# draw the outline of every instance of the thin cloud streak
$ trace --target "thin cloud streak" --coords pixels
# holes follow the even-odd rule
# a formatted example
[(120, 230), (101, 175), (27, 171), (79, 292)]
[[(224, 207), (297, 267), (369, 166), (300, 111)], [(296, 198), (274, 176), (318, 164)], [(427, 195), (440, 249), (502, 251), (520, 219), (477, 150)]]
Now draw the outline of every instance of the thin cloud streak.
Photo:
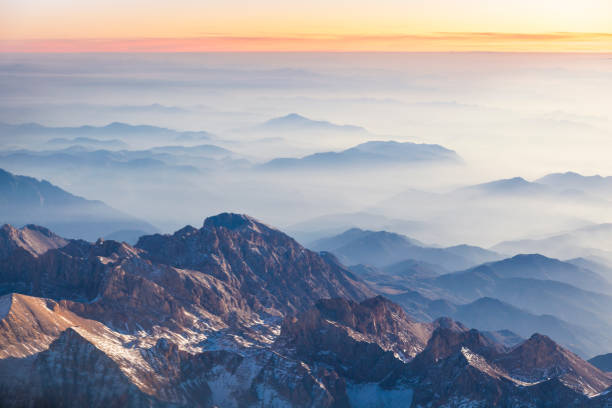
[(465, 32), (438, 32), (429, 34), (367, 35), (331, 35), (285, 36), (281, 37), (212, 35), (190, 38), (114, 38), (92, 39), (44, 39), (0, 40), (0, 52), (152, 52), (237, 52), (330, 51), (348, 52), (369, 51), (503, 51), (574, 52), (612, 52), (612, 33), (581, 33), (567, 32), (533, 33)]

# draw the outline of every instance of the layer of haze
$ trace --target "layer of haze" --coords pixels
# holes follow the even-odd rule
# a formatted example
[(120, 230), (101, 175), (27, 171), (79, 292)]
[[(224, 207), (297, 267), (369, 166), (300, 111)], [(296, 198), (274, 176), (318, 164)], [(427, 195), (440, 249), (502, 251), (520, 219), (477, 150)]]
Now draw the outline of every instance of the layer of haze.
[[(300, 53), (208, 54), (1, 54), (0, 60), (0, 122), (15, 124), (34, 122), (47, 126), (103, 126), (113, 122), (151, 125), (180, 130), (202, 130), (213, 134), (206, 142), (233, 151), (232, 161), (210, 166), (192, 161), (188, 172), (171, 167), (186, 164), (167, 157), (168, 168), (151, 173), (124, 167), (66, 171), (62, 166), (1, 159), (0, 168), (48, 180), (71, 192), (92, 199), (98, 199), (169, 231), (188, 223), (199, 225), (205, 216), (222, 211), (245, 212), (280, 227), (300, 230), (299, 223), (330, 214), (366, 213), (393, 221), (377, 223), (438, 244), (472, 243), (490, 246), (502, 240), (547, 234), (591, 224), (612, 221), (606, 200), (595, 205), (544, 199), (525, 217), (512, 217), (526, 208), (514, 209), (515, 201), (502, 208), (472, 207), (481, 217), (470, 218), (470, 202), (460, 202), (461, 214), (453, 215), (449, 201), (436, 213), (417, 208), (414, 201), (399, 203), (393, 198), (412, 189), (433, 193), (446, 193), (463, 186), (518, 176), (533, 180), (553, 172), (612, 175), (612, 123), (612, 55), (600, 54), (392, 53), (334, 54)], [(365, 164), (345, 169), (310, 169), (306, 171), (258, 170), (260, 164), (277, 157), (300, 157), (312, 153), (345, 149), (369, 140), (387, 140), (439, 144), (458, 153), (464, 164), (437, 164), (387, 168)], [(364, 131), (349, 132), (296, 130), (268, 131), (261, 123), (293, 112), (311, 119), (364, 127)], [(16, 149), (39, 151), (52, 149), (46, 141), (31, 142), (6, 132), (0, 141), (4, 155)], [(189, 144), (172, 140), (145, 140), (116, 135), (125, 145), (110, 150), (137, 150), (166, 145)], [(320, 231), (334, 221), (321, 221)], [(431, 222), (436, 228), (421, 227)]]

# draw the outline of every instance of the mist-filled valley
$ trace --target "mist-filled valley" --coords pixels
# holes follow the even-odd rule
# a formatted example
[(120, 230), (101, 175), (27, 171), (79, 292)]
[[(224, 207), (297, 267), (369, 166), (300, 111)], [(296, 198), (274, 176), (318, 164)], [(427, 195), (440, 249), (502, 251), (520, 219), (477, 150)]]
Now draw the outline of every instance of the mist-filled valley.
[[(303, 226), (304, 238), (316, 238), (316, 228), (302, 224), (324, 216), (364, 213), (381, 218), (378, 225), (354, 225), (380, 229), (396, 223), (395, 229), (431, 243), (494, 245), (501, 241), (544, 236), (609, 221), (607, 184), (569, 180), (551, 185), (520, 186), (519, 181), (469, 194), (461, 187), (519, 177), (535, 182), (550, 173), (574, 172), (587, 176), (612, 174), (608, 154), (610, 147), (610, 59), (604, 55), (482, 54), (209, 54), (180, 54), (2, 55), (1, 167), (11, 172), (45, 179), (75, 194), (102, 201), (122, 211), (138, 215), (167, 232), (188, 223), (199, 224), (203, 215), (226, 210), (255, 214), (261, 219), (297, 231)], [(357, 152), (350, 149), (372, 140), (438, 145), (437, 150), (413, 145), (388, 145), (387, 150)], [(276, 159), (308, 157), (295, 162)]]
[[(0, 386), (14, 363), (4, 357), (26, 358), (34, 350), (45, 357), (27, 364), (45, 364), (88, 340), (103, 360), (104, 375), (126, 385), (132, 406), (244, 406), (246, 400), (267, 406), (361, 406), (396, 406), (403, 398), (425, 407), (442, 383), (465, 362), (467, 376), (487, 384), (486, 391), (444, 388), (450, 407), (481, 396), (485, 406), (565, 406), (606, 406), (612, 393), (609, 362), (612, 345), (612, 59), (610, 54), (496, 53), (150, 53), (0, 54), (0, 226), (0, 261), (0, 323), (29, 330), (30, 319), (16, 318), (18, 306), (43, 323), (45, 347), (0, 328)], [(148, 375), (151, 367), (175, 367), (185, 371), (163, 373), (164, 380)], [(489, 400), (497, 392), (515, 405)], [(196, 374), (208, 375), (192, 382), (179, 382)]]

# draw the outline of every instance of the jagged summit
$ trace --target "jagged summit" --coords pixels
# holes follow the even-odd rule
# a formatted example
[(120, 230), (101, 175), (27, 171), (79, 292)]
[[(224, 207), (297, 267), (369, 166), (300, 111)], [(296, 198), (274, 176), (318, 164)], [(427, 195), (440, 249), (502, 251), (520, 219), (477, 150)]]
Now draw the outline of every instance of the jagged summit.
[(560, 346), (547, 336), (536, 333), (507, 354), (496, 359), (496, 364), (504, 369), (513, 376), (519, 379), (530, 382), (536, 382), (554, 378), (558, 378), (567, 386), (587, 395), (594, 395), (609, 386), (612, 378), (566, 349)]
[(273, 314), (299, 311), (311, 306), (320, 298), (341, 296), (350, 299), (360, 300), (374, 294), (369, 288), (357, 279), (342, 265), (303, 247), (289, 236), (246, 215), (223, 213), (206, 219), (203, 228), (186, 227), (172, 235), (154, 235), (141, 237), (136, 247), (144, 251), (143, 256), (152, 261), (180, 268), (195, 270), (211, 275), (234, 286), (243, 293), (249, 293), (249, 301), (255, 310), (265, 310)]
[(378, 382), (391, 377), (405, 370), (405, 363), (422, 351), (431, 332), (431, 324), (412, 322), (399, 306), (380, 296), (376, 296), (359, 303), (340, 298), (324, 299), (317, 302), (314, 307), (296, 316), (285, 318), (277, 345), (295, 351), (296, 357), (314, 365), (322, 364), (333, 369), (350, 379), (359, 382)]
[(0, 258), (6, 257), (13, 251), (18, 248), (22, 249), (35, 256), (41, 255), (51, 249), (59, 248), (68, 244), (68, 241), (52, 232), (48, 228), (30, 224), (24, 227), (18, 229), (9, 224), (5, 224), (0, 229)]
[(204, 228), (219, 227), (223, 227), (232, 230), (234, 230), (245, 226), (264, 225), (250, 216), (244, 214), (228, 213), (222, 213), (217, 215), (206, 218), (203, 224)]
[[(42, 255), (20, 249), (0, 260), (0, 331), (0, 405), (21, 406), (45, 401), (64, 406), (114, 406), (143, 407), (275, 406), (356, 407), (363, 392), (373, 392), (385, 399), (397, 391), (416, 407), (433, 400), (440, 406), (450, 401), (478, 401), (481, 406), (503, 406), (504, 401), (537, 406), (554, 394), (556, 406), (583, 407), (589, 396), (604, 392), (612, 383), (612, 378), (539, 334), (511, 349), (478, 331), (446, 318), (432, 323), (413, 322), (400, 306), (373, 292), (332, 257), (310, 251), (285, 234), (245, 215), (225, 213), (206, 219), (202, 228), (187, 226), (172, 234), (143, 236), (136, 247), (110, 240), (91, 242), (71, 240), (65, 246), (47, 249)], [(20, 230), (41, 239), (55, 236), (51, 231), (33, 226), (19, 230), (5, 225), (0, 234), (19, 238)]]
[(454, 320), (448, 317), (440, 317), (434, 321), (433, 325), (435, 328), (439, 328), (446, 329), (457, 332), (462, 332), (467, 331), (470, 329), (461, 323)]

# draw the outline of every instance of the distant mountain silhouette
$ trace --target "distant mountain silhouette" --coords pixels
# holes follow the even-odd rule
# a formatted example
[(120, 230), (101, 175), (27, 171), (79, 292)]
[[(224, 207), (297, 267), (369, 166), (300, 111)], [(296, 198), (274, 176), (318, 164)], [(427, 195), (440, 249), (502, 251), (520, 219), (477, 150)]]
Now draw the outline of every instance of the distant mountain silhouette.
[(57, 147), (68, 147), (77, 145), (92, 148), (102, 148), (119, 149), (123, 149), (128, 147), (128, 145), (122, 141), (118, 139), (111, 139), (107, 140), (90, 138), (86, 137), (76, 137), (71, 139), (65, 138), (57, 138), (49, 140), (47, 143), (48, 146)]
[(329, 251), (338, 256), (340, 260), (349, 265), (362, 264), (373, 265), (379, 267), (390, 265), (405, 260), (419, 261), (437, 265), (448, 270), (459, 270), (469, 265), (473, 266), (483, 262), (501, 258), (498, 254), (487, 250), (466, 245), (445, 248), (429, 247), (417, 241), (400, 234), (383, 231), (366, 231), (354, 228), (336, 236), (316, 241), (310, 245), (313, 249)]
[[(536, 331), (545, 334), (584, 357), (588, 357), (606, 350), (612, 339), (612, 335), (608, 335), (606, 329), (609, 323), (602, 322), (599, 327), (587, 328), (580, 319), (568, 323), (550, 311), (560, 312), (551, 307), (547, 313), (541, 312), (535, 313), (524, 310), (519, 296), (503, 292), (503, 284), (519, 285), (516, 290), (520, 292), (531, 284), (539, 286), (543, 297), (548, 298), (557, 290), (555, 282), (525, 280), (521, 281), (500, 279), (505, 269), (509, 279), (513, 276), (530, 276), (541, 279), (553, 279), (555, 267), (559, 267), (561, 278), (564, 273), (576, 272), (577, 279), (593, 278), (590, 271), (575, 271), (572, 265), (560, 265), (544, 260), (537, 259), (533, 262), (510, 260), (499, 262), (498, 273), (484, 272), (482, 267), (473, 268), (474, 275), (467, 274), (460, 277), (451, 285), (447, 285), (444, 276), (462, 275), (459, 273), (445, 275), (445, 271), (430, 264), (413, 261), (405, 261), (380, 269), (372, 266), (358, 265), (350, 267), (351, 271), (363, 279), (380, 293), (384, 294), (403, 306), (409, 314), (422, 321), (430, 321), (439, 317), (450, 317), (471, 327), (486, 331), (496, 331), (507, 329), (523, 337), (528, 337)], [(469, 302), (464, 304), (465, 298), (450, 300), (454, 296), (461, 295), (464, 282), (468, 292), (473, 291)], [(542, 306), (537, 304), (537, 293), (527, 295), (525, 304)], [(491, 296), (498, 294), (507, 300), (502, 301), (493, 297), (477, 297), (481, 292)], [(437, 279), (443, 280), (441, 284), (437, 286)], [(436, 286), (445, 287), (442, 292)], [(512, 270), (511, 265), (515, 265), (517, 270)], [(574, 288), (576, 292), (581, 293), (580, 289)], [(598, 307), (594, 304), (587, 307)]]
[(589, 362), (589, 363), (603, 371), (610, 372), (612, 372), (612, 353), (610, 353), (603, 355), (599, 355), (587, 361)]
[(460, 163), (461, 159), (455, 152), (439, 145), (389, 141), (370, 141), (339, 152), (327, 152), (317, 153), (300, 158), (280, 158), (274, 159), (262, 165), (262, 169), (309, 169), (314, 170), (335, 167), (359, 167), (399, 165), (440, 162), (453, 163)]
[(88, 169), (95, 173), (92, 175), (100, 177), (105, 174), (116, 174), (122, 171), (157, 171), (185, 173), (196, 173), (201, 170), (226, 166), (244, 166), (248, 163), (230, 151), (215, 145), (206, 144), (189, 146), (165, 145), (142, 150), (130, 150), (100, 149), (93, 147), (77, 145), (57, 150), (11, 150), (0, 152), (0, 165), (23, 172), (28, 172), (38, 169), (43, 169), (51, 173), (58, 171), (81, 171)]
[(292, 235), (304, 242), (310, 242), (339, 234), (352, 228), (357, 228), (365, 230), (385, 230), (397, 232), (419, 230), (426, 225), (422, 222), (389, 218), (379, 214), (364, 212), (358, 212), (354, 213), (341, 213), (324, 215), (291, 225), (286, 228)]
[(62, 236), (72, 238), (81, 238), (89, 240), (95, 240), (120, 230), (136, 230), (150, 233), (156, 230), (152, 225), (116, 210), (99, 201), (91, 201), (71, 194), (44, 180), (40, 181), (34, 178), (15, 175), (0, 169), (0, 224), (11, 224), (17, 226), (29, 224), (39, 224), (55, 231)]
[(538, 254), (521, 254), (510, 258), (482, 265), (472, 269), (472, 271), (493, 274), (502, 278), (524, 278), (544, 280), (553, 280), (567, 283), (586, 290), (597, 291), (604, 293), (612, 293), (612, 284), (602, 276), (591, 270), (580, 267), (570, 263), (551, 258)]
[(339, 125), (327, 121), (317, 120), (313, 120), (296, 113), (290, 113), (288, 115), (271, 119), (255, 127), (256, 130), (275, 131), (295, 131), (336, 132), (367, 132), (364, 128), (352, 125)]
[[(556, 231), (569, 231), (588, 225), (592, 220), (612, 218), (610, 202), (611, 197), (583, 190), (560, 188), (537, 181), (533, 182), (520, 177), (513, 177), (457, 188), (444, 192), (433, 192), (408, 189), (382, 201), (367, 210), (371, 212), (383, 214), (391, 218), (423, 220), (428, 220), (428, 227), (420, 231), (419, 238), (430, 240), (437, 235), (447, 242), (484, 242), (488, 245), (515, 237), (541, 236)], [(518, 253), (542, 252), (538, 250), (506, 251), (494, 246), (493, 250), (510, 255)], [(476, 224), (487, 228), (473, 228)], [(583, 256), (578, 253), (569, 257)]]
[(501, 242), (490, 249), (504, 253), (533, 253), (537, 252), (548, 256), (562, 258), (585, 258), (593, 262), (602, 264), (603, 268), (593, 269), (596, 271), (600, 270), (604, 273), (612, 280), (612, 273), (609, 273), (609, 265), (612, 260), (612, 224), (607, 223), (603, 224), (593, 225), (549, 236), (544, 238), (507, 241)]
[(459, 192), (471, 192), (488, 194), (529, 195), (534, 195), (551, 192), (549, 188), (542, 184), (528, 181), (521, 177), (514, 177), (516, 178), (497, 180), (472, 186), (462, 188), (456, 191)]
[(483, 297), (471, 303), (460, 305), (450, 305), (435, 301), (429, 304), (428, 311), (432, 318), (447, 316), (461, 322), (467, 326), (486, 331), (494, 331), (502, 329), (507, 329), (523, 337), (528, 337), (537, 332), (547, 335), (574, 352), (584, 357), (591, 356), (606, 347), (612, 340), (612, 335), (607, 336), (579, 325), (568, 323), (552, 315), (535, 315), (512, 305), (493, 298)]
[(612, 196), (612, 177), (603, 177), (599, 175), (589, 176), (584, 176), (575, 172), (567, 172), (565, 173), (553, 173), (536, 180), (536, 182), (542, 184), (561, 190), (581, 190), (596, 195)]
[[(612, 297), (608, 291), (609, 286), (604, 281), (598, 291), (581, 289), (584, 287), (592, 287), (602, 280), (601, 276), (573, 265), (535, 255), (527, 255), (513, 258), (496, 263), (486, 264), (463, 271), (446, 274), (430, 279), (423, 280), (413, 285), (413, 290), (431, 294), (430, 298), (441, 298), (457, 304), (468, 303), (483, 297), (491, 297), (538, 315), (553, 315), (569, 323), (589, 327), (599, 332), (604, 332), (612, 326), (612, 317), (605, 311), (612, 307)], [(565, 282), (572, 282), (579, 286), (575, 286)]]
[(129, 144), (131, 141), (149, 143), (153, 142), (164, 143), (175, 140), (193, 140), (201, 142), (212, 138), (210, 133), (203, 131), (179, 131), (171, 129), (147, 125), (135, 125), (119, 122), (114, 122), (104, 126), (52, 127), (42, 125), (35, 123), (14, 124), (0, 123), (0, 135), (10, 135), (12, 140), (35, 141), (39, 142), (60, 138), (77, 138), (118, 139)]
[(379, 293), (389, 296), (399, 293), (405, 293), (410, 292), (418, 299), (414, 302), (418, 307), (411, 308), (405, 304), (402, 305), (412, 313), (415, 318), (427, 321), (432, 320), (431, 316), (427, 313), (425, 305), (429, 305), (429, 300), (423, 296), (418, 294), (412, 290), (414, 285), (421, 280), (434, 278), (448, 272), (448, 271), (440, 266), (421, 261), (416, 261), (412, 259), (408, 259), (394, 264), (379, 268), (371, 265), (358, 264), (348, 267), (351, 271), (365, 281)]

